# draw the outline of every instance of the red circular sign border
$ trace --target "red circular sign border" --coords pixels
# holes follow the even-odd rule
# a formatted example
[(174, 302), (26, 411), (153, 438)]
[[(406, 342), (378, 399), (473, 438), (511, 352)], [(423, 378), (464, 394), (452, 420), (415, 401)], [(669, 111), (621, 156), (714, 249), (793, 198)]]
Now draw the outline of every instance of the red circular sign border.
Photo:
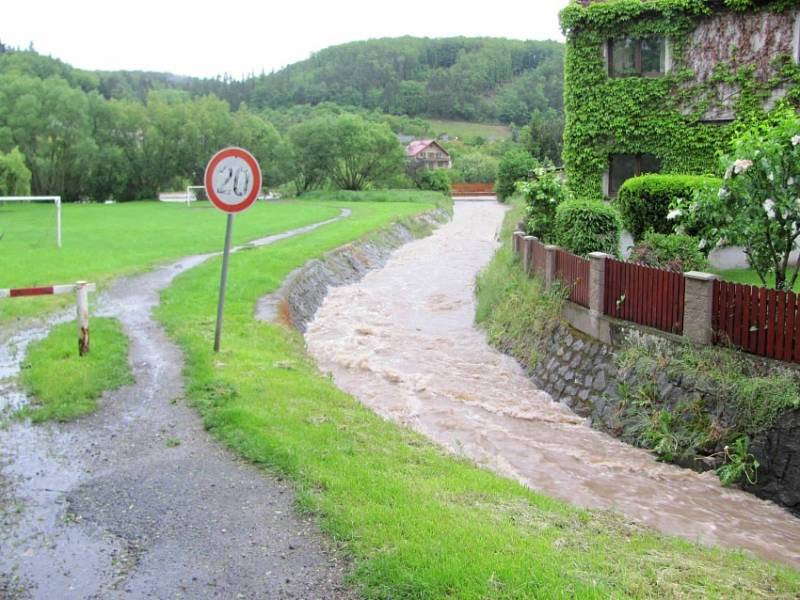
[[(220, 210), (227, 213), (238, 213), (243, 211), (250, 207), (256, 200), (261, 190), (262, 182), (262, 175), (260, 167), (258, 163), (251, 153), (241, 148), (235, 147), (229, 147), (219, 151), (212, 156), (206, 168), (204, 179), (205, 189), (210, 201)], [(254, 174), (255, 179), (252, 191), (248, 195), (242, 202), (233, 205), (223, 202), (217, 195), (213, 188), (213, 170), (220, 161), (231, 156), (235, 156), (245, 161), (251, 168)]]

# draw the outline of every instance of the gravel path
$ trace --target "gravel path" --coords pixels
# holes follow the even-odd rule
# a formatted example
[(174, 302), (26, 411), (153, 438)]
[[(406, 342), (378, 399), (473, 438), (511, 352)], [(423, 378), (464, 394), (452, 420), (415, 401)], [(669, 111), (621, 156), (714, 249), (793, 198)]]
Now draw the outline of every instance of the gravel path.
[[(335, 598), (352, 596), (341, 584), (346, 565), (340, 562), (312, 522), (299, 518), (293, 510), (292, 486), (237, 458), (210, 437), (196, 413), (183, 403), (182, 355), (151, 315), (160, 293), (178, 275), (214, 256), (210, 254), (190, 257), (143, 275), (119, 280), (99, 298), (96, 314), (118, 318), (130, 339), (130, 358), (136, 383), (104, 396), (99, 412), (70, 424), (36, 426), (13, 422), (0, 433), (0, 598), (84, 599), (147, 598)], [(45, 334), (46, 328), (17, 334), (0, 348), (0, 392), (8, 404), (22, 399), (10, 386), (8, 378), (18, 367), (28, 341)], [(266, 238), (247, 246), (269, 244), (348, 216), (346, 209), (338, 218)]]

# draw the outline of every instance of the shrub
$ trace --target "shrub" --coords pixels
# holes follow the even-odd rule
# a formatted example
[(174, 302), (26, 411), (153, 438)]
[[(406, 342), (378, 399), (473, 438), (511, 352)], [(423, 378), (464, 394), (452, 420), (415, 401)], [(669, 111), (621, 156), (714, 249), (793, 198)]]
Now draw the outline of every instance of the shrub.
[(0, 153), (0, 196), (10, 195), (8, 196), (29, 195), (31, 192), (31, 172), (26, 165), (25, 157), (17, 147), (6, 154)]
[(453, 159), (453, 177), (454, 181), (470, 183), (494, 183), (497, 175), (498, 161), (495, 157), (479, 152), (473, 152), (465, 154), (457, 154)]
[(675, 223), (668, 220), (669, 208), (677, 198), (691, 199), (696, 190), (715, 185), (717, 189), (723, 184), (721, 180), (713, 177), (703, 176), (659, 174), (649, 174), (629, 179), (621, 186), (616, 203), (621, 215), (624, 225), (637, 241), (641, 239), (645, 232), (651, 229), (657, 233), (668, 234), (673, 232)]
[(800, 118), (792, 107), (777, 109), (769, 120), (744, 131), (732, 140), (730, 153), (720, 156), (720, 167), (724, 174), (724, 185), (699, 190), (692, 199), (674, 203), (673, 215), (680, 217), (683, 224), (702, 232), (704, 246), (731, 245), (742, 245), (750, 265), (757, 273), (765, 287), (769, 284), (770, 275), (774, 273), (776, 290), (792, 290), (800, 273), (800, 263), (789, 259), (800, 237)]
[(517, 189), (525, 198), (526, 206), (526, 232), (548, 243), (553, 242), (553, 233), (556, 209), (568, 196), (566, 187), (556, 173), (544, 167), (539, 166), (534, 169), (534, 180), (518, 182)]
[(702, 271), (708, 269), (708, 262), (705, 256), (698, 248), (699, 242), (697, 238), (682, 234), (662, 234), (649, 231), (644, 235), (644, 239), (633, 248), (630, 260), (645, 265), (677, 272)]
[(417, 186), (422, 190), (438, 191), (451, 196), (451, 184), (449, 175), (446, 171), (442, 170), (426, 169), (420, 173)]
[(498, 198), (503, 200), (511, 196), (514, 192), (516, 188), (516, 183), (526, 179), (529, 170), (533, 169), (536, 163), (533, 157), (523, 150), (517, 149), (513, 149), (506, 153), (502, 158), (498, 166), (496, 183), (495, 188)]
[(594, 251), (600, 251), (616, 256), (619, 250), (621, 227), (621, 221), (618, 211), (611, 205), (603, 201), (589, 200), (567, 200), (559, 205), (556, 209), (555, 222), (555, 240), (556, 244), (576, 254), (584, 256)]

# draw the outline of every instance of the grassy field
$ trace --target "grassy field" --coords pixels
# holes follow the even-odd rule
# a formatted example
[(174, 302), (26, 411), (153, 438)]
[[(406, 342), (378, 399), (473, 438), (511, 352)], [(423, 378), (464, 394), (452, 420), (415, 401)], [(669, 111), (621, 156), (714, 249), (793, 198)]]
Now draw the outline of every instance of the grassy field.
[(456, 136), (463, 140), (480, 136), (487, 139), (492, 138), (499, 140), (509, 139), (511, 136), (511, 129), (504, 125), (497, 125), (460, 121), (438, 120), (429, 120), (436, 135), (447, 134), (451, 136)]
[(292, 270), (327, 251), (364, 235), (396, 218), (423, 209), (420, 205), (401, 206), (355, 204), (353, 216), (306, 236), (231, 257), (231, 280), (237, 286), (226, 306), (226, 339), (221, 354), (211, 352), (218, 260), (212, 261), (179, 277), (163, 295), (158, 315), (186, 354), (187, 396), (203, 415), (205, 425), (227, 444), (258, 465), (290, 476), (297, 484), (299, 509), (316, 515), (323, 530), (354, 560), (353, 583), (366, 598), (708, 598), (796, 598), (800, 592), (800, 573), (749, 558), (742, 554), (708, 549), (646, 531), (607, 513), (581, 511), (448, 455), (419, 435), (379, 418), (333, 384), (305, 355), (302, 336), (284, 326), (256, 322), (253, 317), (256, 299), (275, 290)]
[(76, 325), (74, 321), (56, 326), (45, 339), (30, 345), (23, 367), (21, 381), (32, 397), (31, 404), (20, 410), (16, 416), (23, 418), (29, 417), (35, 423), (51, 420), (67, 421), (94, 411), (97, 406), (97, 400), (105, 390), (113, 390), (133, 381), (128, 360), (128, 342), (117, 320), (106, 318), (93, 318), (91, 322), (92, 344), (103, 350), (78, 357)]
[[(150, 202), (133, 202), (110, 205), (95, 204), (85, 205), (67, 204), (63, 206), (63, 247), (59, 250), (55, 244), (55, 211), (51, 204), (0, 204), (0, 251), (4, 258), (0, 276), (0, 288), (69, 283), (82, 280), (104, 283), (123, 274), (145, 270), (159, 263), (196, 253), (221, 250), (225, 231), (225, 215), (206, 203), (188, 208), (181, 204)], [(282, 203), (258, 203), (245, 213), (236, 217), (234, 225), (234, 242), (239, 243), (339, 215), (340, 208), (327, 203)], [(1, 300), (0, 305), (0, 325), (18, 317), (34, 316), (75, 301), (70, 296)]]

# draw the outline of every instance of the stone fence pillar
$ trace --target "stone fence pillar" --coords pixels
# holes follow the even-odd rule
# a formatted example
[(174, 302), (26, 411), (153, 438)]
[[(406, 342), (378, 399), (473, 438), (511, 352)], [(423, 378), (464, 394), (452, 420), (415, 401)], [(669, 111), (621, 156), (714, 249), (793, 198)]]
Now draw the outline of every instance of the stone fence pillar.
[(532, 269), (533, 261), (533, 242), (538, 239), (534, 236), (523, 236), (523, 268), (526, 273), (530, 273)]
[(523, 231), (518, 230), (513, 233), (512, 238), (512, 251), (516, 254), (521, 254), (522, 240), (525, 235)]
[(593, 252), (588, 255), (590, 261), (589, 284), (589, 309), (594, 316), (604, 314), (605, 282), (605, 267), (607, 259), (613, 258), (611, 255), (600, 252)]
[(717, 277), (713, 274), (693, 271), (684, 273), (685, 286), (684, 297), (684, 314), (683, 335), (691, 341), (698, 344), (705, 345), (711, 344), (713, 340), (712, 318), (713, 296), (713, 284)]
[(545, 273), (545, 284), (546, 288), (550, 288), (556, 280), (556, 252), (559, 248), (558, 246), (550, 245), (546, 245), (545, 248), (546, 252)]

